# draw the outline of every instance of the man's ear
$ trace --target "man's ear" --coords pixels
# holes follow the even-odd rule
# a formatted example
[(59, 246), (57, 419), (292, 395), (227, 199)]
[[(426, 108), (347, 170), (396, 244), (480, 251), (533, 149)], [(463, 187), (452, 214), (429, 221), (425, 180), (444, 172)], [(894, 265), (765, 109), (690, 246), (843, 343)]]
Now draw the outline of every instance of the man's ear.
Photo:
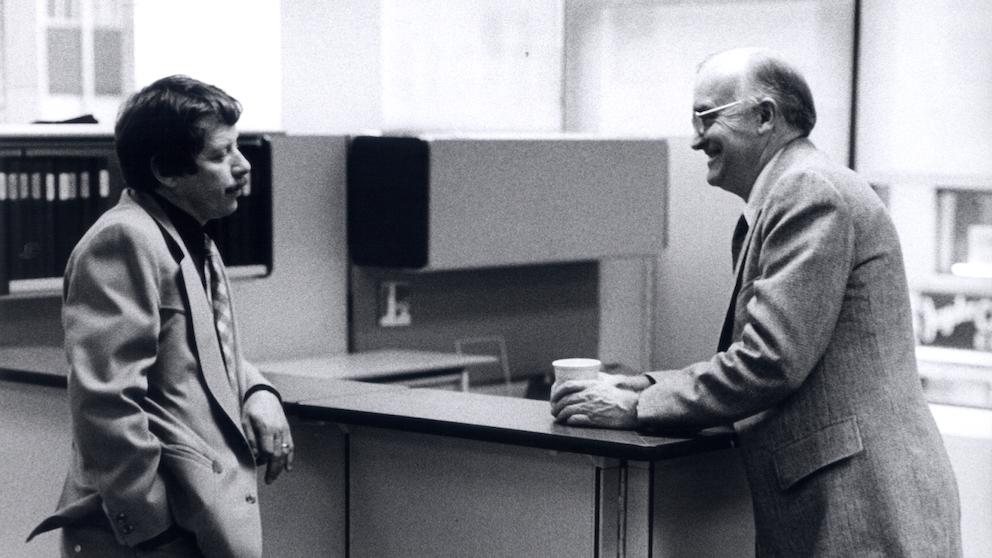
[(759, 127), (759, 132), (771, 131), (777, 125), (781, 115), (777, 102), (773, 99), (769, 97), (765, 97), (758, 103)]
[(165, 187), (170, 188), (174, 185), (175, 179), (177, 177), (171, 176), (164, 176), (161, 172), (158, 162), (158, 157), (156, 154), (150, 161), (150, 165), (152, 173), (158, 182)]

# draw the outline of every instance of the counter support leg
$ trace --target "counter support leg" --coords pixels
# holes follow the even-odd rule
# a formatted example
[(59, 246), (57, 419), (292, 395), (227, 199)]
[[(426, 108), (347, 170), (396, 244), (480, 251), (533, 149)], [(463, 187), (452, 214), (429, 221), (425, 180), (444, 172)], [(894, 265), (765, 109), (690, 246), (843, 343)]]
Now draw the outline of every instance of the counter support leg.
[(623, 556), (627, 558), (650, 558), (652, 554), (653, 493), (653, 469), (650, 463), (629, 461), (626, 468), (626, 479), (624, 551)]
[(651, 554), (651, 504), (653, 497), (651, 468), (649, 463), (620, 460), (606, 460), (600, 472), (600, 484), (598, 534), (598, 556), (602, 558), (649, 558)]

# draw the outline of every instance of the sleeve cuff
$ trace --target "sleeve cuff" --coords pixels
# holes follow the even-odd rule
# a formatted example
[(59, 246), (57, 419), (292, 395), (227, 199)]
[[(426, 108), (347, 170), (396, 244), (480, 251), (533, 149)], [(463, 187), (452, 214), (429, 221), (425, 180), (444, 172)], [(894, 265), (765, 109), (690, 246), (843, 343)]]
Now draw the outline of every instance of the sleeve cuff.
[(247, 401), (253, 394), (259, 391), (267, 391), (273, 393), (277, 398), (281, 405), (283, 401), (281, 395), (273, 386), (266, 384), (255, 384), (246, 391), (243, 399), (243, 403)]

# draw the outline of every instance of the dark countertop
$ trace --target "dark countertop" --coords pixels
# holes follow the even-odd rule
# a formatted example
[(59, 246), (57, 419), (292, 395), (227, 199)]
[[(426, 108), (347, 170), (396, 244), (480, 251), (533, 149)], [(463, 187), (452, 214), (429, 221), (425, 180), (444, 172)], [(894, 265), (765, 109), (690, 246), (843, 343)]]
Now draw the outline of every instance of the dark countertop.
[[(654, 432), (570, 427), (555, 423), (547, 401), (430, 389), (415, 389), (396, 384), (373, 383), (308, 375), (266, 372), (267, 376), (280, 391), (288, 413), (307, 419), (453, 437), (457, 438), (640, 461), (654, 461), (734, 447), (736, 438), (729, 429), (714, 429), (683, 437), (659, 434)], [(22, 348), (0, 347), (0, 380), (59, 386), (66, 385), (65, 358), (61, 348)]]
[(335, 398), (347, 398), (367, 395), (371, 393), (406, 391), (411, 389), (401, 384), (373, 383), (341, 379), (332, 379), (281, 373), (263, 373), (279, 391), (284, 405), (289, 409), (297, 409), (302, 402), (316, 399)]
[(654, 461), (734, 447), (736, 439), (730, 429), (714, 429), (686, 437), (674, 437), (639, 431), (569, 427), (554, 422), (548, 402), (528, 399), (430, 389), (413, 389), (400, 386), (274, 374), (267, 375), (282, 392), (288, 411), (302, 418), (360, 426), (374, 427), (600, 456), (646, 461)]
[(62, 347), (36, 346), (0, 346), (0, 380), (35, 384), (59, 387), (65, 387), (68, 370), (68, 365), (65, 353)]

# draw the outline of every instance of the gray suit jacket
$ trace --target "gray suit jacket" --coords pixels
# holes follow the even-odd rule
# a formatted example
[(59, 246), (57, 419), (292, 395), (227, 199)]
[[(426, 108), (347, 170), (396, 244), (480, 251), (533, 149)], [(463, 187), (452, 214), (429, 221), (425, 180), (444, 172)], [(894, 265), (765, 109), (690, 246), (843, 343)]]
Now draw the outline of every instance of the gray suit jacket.
[(656, 383), (640, 395), (638, 416), (658, 426), (697, 428), (734, 422), (754, 501), (757, 556), (786, 558), (839, 556), (948, 557), (961, 556), (958, 491), (946, 450), (924, 398), (917, 370), (907, 283), (897, 233), (881, 201), (866, 182), (851, 171), (829, 162), (807, 139), (797, 139), (785, 147), (760, 175), (748, 204), (754, 213), (737, 270), (741, 285), (733, 311), (732, 345), (709, 360), (675, 371), (650, 373)]
[(261, 557), (261, 527), (258, 507), (255, 459), (242, 430), (242, 404), (245, 390), (267, 380), (243, 358), (237, 345), (236, 382), (229, 381), (205, 290), (186, 247), (159, 205), (150, 196), (126, 189), (119, 203), (99, 219), (74, 249), (65, 273), (63, 319), (70, 370), (68, 384), (73, 430), (73, 459), (57, 512), (40, 525), (33, 534), (106, 515), (120, 543), (131, 546), (151, 538), (175, 523), (196, 534), (199, 545), (207, 557)]

